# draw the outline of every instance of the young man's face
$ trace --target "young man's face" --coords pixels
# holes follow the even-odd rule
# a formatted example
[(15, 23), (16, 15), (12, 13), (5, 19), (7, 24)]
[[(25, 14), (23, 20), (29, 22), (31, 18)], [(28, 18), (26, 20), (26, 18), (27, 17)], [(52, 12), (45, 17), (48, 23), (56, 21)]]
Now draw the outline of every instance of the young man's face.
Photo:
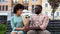
[(42, 9), (40, 7), (36, 6), (35, 6), (34, 10), (35, 14), (40, 14)]
[(17, 14), (20, 15), (21, 15), (23, 10), (22, 9), (18, 9), (20, 10), (17, 10)]

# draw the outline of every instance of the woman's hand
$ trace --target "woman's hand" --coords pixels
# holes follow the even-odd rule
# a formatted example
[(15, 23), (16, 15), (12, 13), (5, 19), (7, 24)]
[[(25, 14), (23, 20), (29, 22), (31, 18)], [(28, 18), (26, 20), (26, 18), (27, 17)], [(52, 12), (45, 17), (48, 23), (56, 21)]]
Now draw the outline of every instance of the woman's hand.
[(25, 26), (21, 28), (16, 28), (16, 30), (21, 30), (28, 31), (28, 26)]
[(26, 28), (23, 27), (21, 28), (16, 28), (16, 30), (24, 30)]

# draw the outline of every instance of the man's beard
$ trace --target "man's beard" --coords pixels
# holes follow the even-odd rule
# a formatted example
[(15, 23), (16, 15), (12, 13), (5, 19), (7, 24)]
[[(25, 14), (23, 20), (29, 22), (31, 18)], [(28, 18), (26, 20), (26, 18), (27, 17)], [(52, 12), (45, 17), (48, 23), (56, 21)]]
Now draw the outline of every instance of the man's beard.
[(38, 11), (36, 12), (34, 13), (36, 14), (40, 14), (42, 12)]

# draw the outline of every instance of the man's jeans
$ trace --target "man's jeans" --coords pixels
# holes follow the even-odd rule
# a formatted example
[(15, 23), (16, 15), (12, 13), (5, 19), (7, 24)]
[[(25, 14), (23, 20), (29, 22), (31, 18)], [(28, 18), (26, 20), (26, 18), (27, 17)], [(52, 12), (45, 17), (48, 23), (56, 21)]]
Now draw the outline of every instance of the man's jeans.
[(31, 30), (26, 33), (28, 34), (52, 34), (47, 30), (39, 31)]

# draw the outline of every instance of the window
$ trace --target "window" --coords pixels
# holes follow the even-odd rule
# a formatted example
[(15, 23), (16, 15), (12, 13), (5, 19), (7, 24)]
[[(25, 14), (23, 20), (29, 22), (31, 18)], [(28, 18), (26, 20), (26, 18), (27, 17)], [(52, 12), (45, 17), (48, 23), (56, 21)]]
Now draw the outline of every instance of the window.
[(28, 6), (24, 6), (24, 9), (28, 10)]
[(51, 16), (53, 16), (53, 13), (51, 11)]
[(54, 16), (55, 21), (57, 18), (57, 16)]
[(0, 6), (0, 10), (3, 11), (7, 11), (8, 10), (8, 6)]
[(48, 14), (48, 12), (44, 12), (47, 14)]
[(18, 0), (13, 0), (13, 3), (18, 3)]
[(3, 10), (3, 6), (1, 6), (1, 10)]
[(45, 7), (48, 7), (48, 4), (45, 4)]
[(4, 10), (6, 10), (6, 6), (4, 6)]
[(8, 4), (8, 1), (6, 0), (0, 0), (0, 4)]
[(30, 1), (26, 0), (23, 0), (23, 3), (28, 3)]
[(33, 0), (31, 1), (36, 2), (38, 0)]
[(34, 11), (34, 5), (32, 5), (32, 11), (34, 14), (33, 9)]
[(7, 20), (7, 16), (3, 16), (5, 15), (1, 16), (0, 17), (0, 23), (6, 24)]
[(29, 1), (27, 0), (22, 0), (25, 1)]
[(57, 12), (57, 16), (59, 16), (59, 12)]
[(8, 10), (8, 6), (6, 6), (6, 10)]
[(1, 10), (4, 10), (4, 6), (2, 7), (3, 9)]
[(0, 0), (0, 2), (7, 2), (9, 0)]
[(18, 0), (15, 0), (16, 3), (18, 3)]

